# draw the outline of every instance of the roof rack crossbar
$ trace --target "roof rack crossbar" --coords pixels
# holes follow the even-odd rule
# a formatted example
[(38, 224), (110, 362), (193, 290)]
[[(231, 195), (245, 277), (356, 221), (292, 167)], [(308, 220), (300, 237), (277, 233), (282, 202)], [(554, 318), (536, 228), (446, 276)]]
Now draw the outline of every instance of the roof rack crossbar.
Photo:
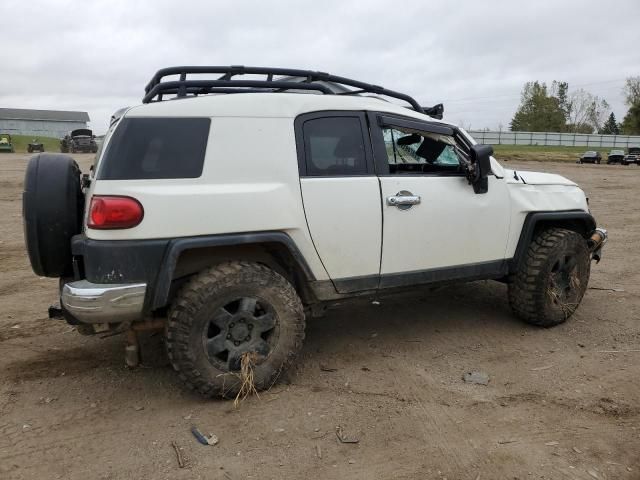
[[(212, 94), (212, 93), (219, 94), (246, 93), (265, 93), (265, 88), (250, 88), (244, 87), (240, 88), (218, 87), (187, 87), (185, 91), (187, 96), (194, 96)], [(172, 89), (163, 90), (160, 95), (178, 95), (179, 88), (174, 88)], [(296, 87), (300, 90), (316, 90), (314, 89), (305, 89), (304, 87), (300, 88)], [(282, 89), (277, 89), (273, 92), (285, 91), (289, 89), (280, 90)], [(159, 100), (156, 100), (149, 103), (155, 103)]]
[[(331, 82), (358, 89), (365, 93), (373, 93), (398, 99), (409, 103), (414, 110), (424, 113), (423, 109), (415, 99), (408, 95), (378, 86), (347, 78), (333, 75), (325, 72), (284, 68), (260, 67), (248, 67), (237, 65), (231, 66), (180, 66), (161, 69), (154, 75), (145, 88), (143, 103), (148, 103), (161, 100), (160, 95), (172, 93), (181, 98), (194, 93), (193, 88), (200, 88), (209, 89), (210, 93), (225, 93), (226, 88), (243, 87), (265, 91), (289, 90), (315, 90), (325, 94), (334, 94), (329, 88), (319, 83), (314, 83), (320, 81)], [(194, 74), (222, 74), (216, 80), (189, 80), (186, 76)], [(238, 75), (265, 75), (267, 79), (257, 80), (236, 80), (232, 78)], [(302, 82), (274, 80), (274, 75), (289, 77), (298, 77), (306, 79)], [(163, 81), (163, 77), (179, 75), (179, 81)]]

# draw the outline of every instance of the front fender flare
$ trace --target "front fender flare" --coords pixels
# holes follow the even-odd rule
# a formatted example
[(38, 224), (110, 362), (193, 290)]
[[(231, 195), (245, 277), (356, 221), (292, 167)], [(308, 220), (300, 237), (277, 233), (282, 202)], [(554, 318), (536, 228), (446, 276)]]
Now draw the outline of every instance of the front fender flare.
[(523, 224), (518, 243), (513, 257), (509, 265), (509, 272), (514, 273), (518, 268), (521, 262), (525, 257), (527, 249), (537, 230), (543, 226), (548, 226), (564, 228), (575, 231), (581, 234), (586, 238), (596, 227), (596, 222), (593, 216), (588, 212), (580, 210), (573, 210), (569, 211), (539, 212), (532, 212), (528, 213)]

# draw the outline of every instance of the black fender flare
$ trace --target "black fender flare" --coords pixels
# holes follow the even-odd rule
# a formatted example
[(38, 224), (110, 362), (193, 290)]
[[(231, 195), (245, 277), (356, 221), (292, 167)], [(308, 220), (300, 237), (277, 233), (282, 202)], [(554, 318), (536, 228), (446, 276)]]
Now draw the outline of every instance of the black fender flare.
[(162, 262), (157, 275), (154, 287), (151, 292), (151, 298), (147, 299), (149, 310), (153, 310), (164, 307), (168, 303), (173, 276), (180, 255), (188, 250), (211, 247), (234, 246), (242, 245), (246, 246), (273, 243), (281, 244), (287, 249), (305, 277), (307, 281), (314, 281), (315, 277), (304, 257), (291, 237), (283, 232), (270, 231), (266, 232), (241, 233), (179, 238), (173, 239), (168, 242)]
[(590, 213), (580, 210), (573, 210), (569, 211), (537, 212), (528, 213), (522, 227), (519, 240), (513, 257), (509, 265), (509, 272), (514, 274), (526, 254), (527, 249), (537, 230), (542, 226), (549, 226), (565, 228), (575, 231), (583, 235), (586, 239), (596, 227), (596, 220)]

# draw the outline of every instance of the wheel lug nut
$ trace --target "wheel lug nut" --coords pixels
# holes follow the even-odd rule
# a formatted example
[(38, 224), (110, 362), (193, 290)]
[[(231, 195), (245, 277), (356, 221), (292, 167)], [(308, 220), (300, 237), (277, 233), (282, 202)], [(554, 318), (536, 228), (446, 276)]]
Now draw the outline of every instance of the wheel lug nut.
[(238, 341), (234, 341), (234, 345), (237, 346), (241, 343)]
[(246, 338), (245, 336), (245, 341), (249, 341), (251, 338), (249, 334)]
[(231, 339), (231, 334), (227, 334), (226, 338), (229, 339)]
[(251, 330), (253, 329), (253, 324), (248, 324), (248, 329)]
[(235, 323), (231, 322), (229, 325), (230, 328), (233, 328), (235, 325)]

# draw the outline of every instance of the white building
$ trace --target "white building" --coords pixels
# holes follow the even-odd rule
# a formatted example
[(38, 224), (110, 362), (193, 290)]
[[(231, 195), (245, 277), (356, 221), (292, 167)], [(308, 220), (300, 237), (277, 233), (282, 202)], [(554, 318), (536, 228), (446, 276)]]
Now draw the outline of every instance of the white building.
[(61, 138), (72, 130), (79, 128), (87, 128), (87, 124), (90, 120), (87, 112), (22, 109), (8, 108), (0, 108), (0, 133), (8, 133), (12, 135), (22, 135)]

